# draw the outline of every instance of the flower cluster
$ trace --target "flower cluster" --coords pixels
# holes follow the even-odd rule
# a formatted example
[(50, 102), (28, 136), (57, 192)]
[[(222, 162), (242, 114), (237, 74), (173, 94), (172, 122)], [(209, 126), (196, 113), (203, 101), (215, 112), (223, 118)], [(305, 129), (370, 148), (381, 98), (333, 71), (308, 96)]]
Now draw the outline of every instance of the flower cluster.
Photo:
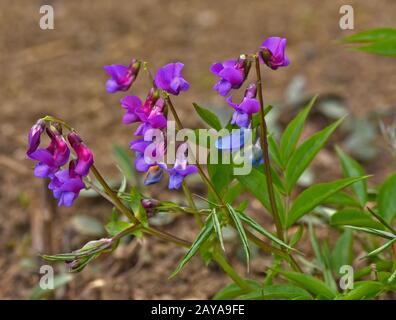
[[(166, 107), (165, 101), (161, 94), (161, 90), (167, 94), (178, 95), (180, 92), (188, 90), (190, 84), (182, 77), (182, 70), (184, 66), (181, 62), (177, 62), (168, 64), (160, 68), (157, 72), (151, 88), (144, 102), (137, 96), (126, 96), (121, 99), (121, 107), (126, 110), (122, 120), (124, 124), (140, 123), (134, 133), (137, 139), (131, 141), (129, 145), (131, 150), (135, 152), (135, 167), (137, 171), (146, 173), (144, 184), (147, 185), (155, 184), (161, 180), (165, 172), (169, 172), (169, 189), (179, 189), (184, 178), (188, 175), (197, 172), (196, 166), (188, 165), (185, 144), (179, 146), (174, 167), (169, 170), (165, 162), (165, 158), (167, 150), (166, 141), (162, 138), (164, 137), (167, 124)], [(132, 71), (130, 66), (127, 73), (124, 69), (123, 76), (116, 72), (109, 72), (109, 70), (113, 70), (121, 65), (113, 65), (104, 67), (112, 77), (106, 84), (107, 92), (123, 91), (127, 90), (135, 79), (139, 68), (135, 67)], [(155, 130), (160, 130), (161, 134), (155, 134)], [(136, 59), (131, 66), (137, 65)]]
[[(68, 134), (67, 138), (71, 147), (74, 151), (77, 158), (69, 161), (70, 155), (70, 151), (69, 146), (63, 136), (57, 129), (47, 126), (46, 122), (41, 119), (30, 129), (28, 140), (27, 158), (37, 161), (34, 171), (35, 177), (45, 178), (49, 178), (50, 182), (48, 187), (53, 191), (53, 195), (58, 201), (58, 206), (71, 206), (73, 202), (78, 196), (81, 189), (86, 188), (82, 178), (87, 176), (93, 163), (93, 155), (90, 149), (84, 144), (76, 133), (72, 132)], [(45, 131), (50, 140), (49, 145), (45, 148), (39, 148), (41, 137)], [(69, 163), (68, 168), (61, 168)]]
[[(243, 100), (239, 104), (234, 103), (231, 95), (226, 98), (227, 103), (235, 110), (230, 123), (239, 127), (239, 132), (234, 132), (227, 136), (220, 138), (216, 142), (216, 147), (221, 150), (227, 150), (232, 151), (239, 150), (244, 147), (245, 135), (250, 134), (252, 115), (260, 111), (260, 102), (256, 99), (257, 91), (257, 85), (253, 83), (247, 86)], [(215, 84), (214, 89), (222, 96), (226, 96), (230, 93), (231, 89), (239, 89), (243, 84), (248, 76), (251, 64), (246, 55), (241, 55), (238, 60), (227, 60), (221, 63), (216, 63), (211, 66), (210, 71), (221, 79)], [(278, 37), (270, 37), (263, 42), (258, 55), (261, 62), (265, 64), (274, 70), (289, 65), (289, 60), (285, 53), (286, 39)], [(262, 152), (259, 147), (259, 143), (251, 147), (251, 152), (248, 153), (254, 166), (262, 162)]]

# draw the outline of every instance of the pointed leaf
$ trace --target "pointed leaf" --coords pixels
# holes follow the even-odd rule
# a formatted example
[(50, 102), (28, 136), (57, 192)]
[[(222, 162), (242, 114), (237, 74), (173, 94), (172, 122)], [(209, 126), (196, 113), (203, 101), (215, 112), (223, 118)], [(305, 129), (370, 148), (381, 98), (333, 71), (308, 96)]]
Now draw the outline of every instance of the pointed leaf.
[(250, 249), (248, 240), (244, 229), (238, 214), (233, 207), (228, 204), (227, 205), (228, 210), (230, 214), (230, 215), (234, 222), (242, 243), (243, 245), (244, 250), (247, 262), (247, 266), (249, 270), (250, 256)]
[(355, 288), (341, 297), (339, 298), (342, 300), (362, 300), (371, 299), (378, 295), (384, 290), (384, 286), (381, 282), (371, 281), (363, 281), (355, 284)]
[(288, 228), (292, 225), (305, 214), (309, 212), (324, 201), (327, 198), (331, 195), (352, 184), (363, 179), (367, 179), (367, 175), (366, 177), (349, 178), (333, 181), (333, 182), (317, 184), (303, 191), (295, 200), (289, 212), (286, 225)]
[(338, 127), (344, 118), (339, 119), (339, 120), (313, 135), (305, 140), (297, 149), (293, 154), (288, 162), (286, 169), (286, 189), (288, 193), (290, 193), (298, 179), (311, 162), (316, 155), (323, 147), (337, 127)]
[(383, 229), (382, 225), (378, 222), (372, 219), (372, 218), (367, 212), (357, 209), (351, 208), (347, 208), (342, 210), (338, 211), (331, 216), (330, 220), (330, 224), (334, 226), (339, 226), (348, 225), (360, 227), (368, 227), (372, 228)]
[(328, 287), (324, 282), (312, 276), (305, 274), (294, 272), (288, 272), (280, 271), (281, 275), (290, 280), (294, 282), (313, 294), (318, 297), (322, 297), (326, 299), (335, 299), (335, 292)]
[(205, 108), (199, 106), (198, 104), (194, 103), (193, 104), (193, 105), (196, 111), (202, 120), (206, 123), (211, 127), (219, 131), (220, 129), (221, 131), (222, 127), (221, 123), (216, 114), (209, 110)]
[(242, 295), (239, 299), (246, 300), (272, 300), (277, 299), (286, 300), (311, 300), (312, 296), (305, 290), (301, 288), (294, 285), (288, 284), (276, 284), (260, 288), (255, 290), (250, 293)]
[(174, 277), (174, 276), (182, 270), (187, 263), (196, 253), (204, 242), (208, 239), (211, 234), (213, 230), (213, 222), (212, 218), (208, 218), (205, 224), (199, 233), (194, 242), (181, 261), (174, 272), (171, 274), (170, 278)]
[(213, 210), (211, 216), (213, 220), (214, 226), (214, 228), (216, 232), (217, 237), (220, 242), (221, 248), (222, 248), (224, 252), (225, 250), (222, 233), (221, 229), (222, 229), (221, 225), (215, 210)]
[[(345, 153), (340, 148), (336, 147), (337, 152), (342, 166), (343, 172), (345, 177), (355, 177), (364, 176), (365, 172), (361, 165), (355, 160)], [(358, 197), (362, 206), (366, 205), (367, 199), (367, 184), (366, 180), (362, 180), (352, 185), (354, 191)]]
[(247, 224), (255, 230), (279, 245), (284, 247), (290, 250), (294, 250), (294, 249), (285, 243), (270, 232), (266, 230), (260, 225), (252, 218), (242, 212), (239, 211), (237, 212), (241, 220)]
[(377, 255), (388, 248), (394, 243), (396, 242), (396, 236), (395, 238), (387, 242), (383, 245), (367, 254), (365, 257), (365, 258), (372, 257)]
[(288, 161), (291, 155), (294, 151), (298, 141), (301, 135), (306, 119), (309, 113), (317, 98), (315, 95), (310, 101), (306, 107), (290, 122), (286, 128), (281, 138), (280, 145), (280, 152), (283, 163), (287, 164)]
[(342, 265), (352, 265), (353, 257), (353, 234), (352, 230), (346, 229), (337, 241), (332, 252), (331, 259), (331, 263), (334, 274), (338, 274), (339, 270)]
[(388, 177), (380, 188), (377, 200), (378, 202), (378, 210), (380, 215), (390, 224), (396, 215), (396, 172), (394, 174)]

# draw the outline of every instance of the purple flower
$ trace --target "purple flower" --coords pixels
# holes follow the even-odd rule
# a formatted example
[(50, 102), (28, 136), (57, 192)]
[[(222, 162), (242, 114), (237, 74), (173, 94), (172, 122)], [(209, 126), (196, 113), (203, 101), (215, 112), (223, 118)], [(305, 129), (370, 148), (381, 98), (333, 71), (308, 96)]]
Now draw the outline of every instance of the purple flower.
[(28, 145), (27, 156), (35, 151), (36, 151), (40, 143), (41, 136), (44, 131), (46, 126), (45, 121), (44, 121), (40, 118), (37, 122), (30, 130), (28, 138)]
[(64, 165), (69, 161), (70, 151), (66, 142), (62, 135), (47, 128), (46, 131), (51, 140), (49, 146), (46, 148), (38, 148), (37, 142), (35, 145), (37, 149), (32, 148), (31, 152), (27, 154), (30, 159), (39, 161), (34, 170), (35, 177), (42, 177), (40, 178), (50, 177), (56, 172)]
[(221, 78), (215, 85), (214, 89), (219, 92), (220, 95), (225, 96), (228, 94), (231, 89), (237, 89), (241, 87), (246, 78), (250, 65), (244, 56), (242, 56), (237, 60), (227, 60), (222, 63), (216, 63), (211, 66), (210, 71), (217, 76)]
[(49, 185), (49, 189), (53, 191), (53, 194), (56, 199), (58, 199), (58, 206), (63, 206), (70, 207), (78, 196), (81, 189), (85, 188), (85, 185), (82, 179), (83, 178), (74, 171), (76, 163), (74, 160), (70, 162), (70, 168), (59, 171), (53, 176)]
[(261, 46), (262, 51), (260, 53), (260, 58), (262, 62), (263, 62), (272, 69), (275, 70), (280, 67), (284, 67), (289, 65), (289, 60), (285, 52), (286, 42), (287, 42), (286, 38), (274, 37), (270, 37), (264, 41)]
[(142, 106), (142, 102), (139, 97), (135, 96), (126, 96), (121, 99), (121, 105), (125, 110), (126, 108), (126, 112), (123, 117), (123, 122), (124, 124), (128, 124), (140, 121), (143, 111), (141, 110)]
[(180, 145), (177, 151), (175, 164), (173, 168), (169, 170), (170, 177), (169, 182), (168, 189), (178, 189), (180, 188), (185, 177), (191, 174), (197, 173), (198, 171), (196, 165), (188, 165), (187, 159), (186, 152), (188, 148), (188, 145), (184, 143), (184, 144)]
[(92, 151), (83, 143), (81, 139), (76, 133), (72, 132), (68, 134), (68, 139), (77, 156), (77, 160), (76, 165), (74, 169), (75, 173), (81, 176), (86, 176), (88, 173), (90, 168), (93, 164), (94, 160)]
[(136, 155), (135, 162), (135, 167), (137, 171), (142, 172), (148, 172), (151, 167), (158, 166), (162, 168), (166, 168), (166, 165), (164, 164), (165, 148), (165, 142), (145, 141), (141, 139), (130, 142), (130, 149), (135, 151)]
[(259, 111), (260, 105), (257, 99), (255, 98), (257, 90), (255, 84), (250, 84), (245, 93), (245, 96), (240, 104), (233, 103), (231, 96), (226, 99), (229, 105), (235, 109), (231, 122), (231, 124), (235, 124), (241, 127), (247, 128), (249, 126), (251, 119), (251, 115)]
[(174, 95), (178, 95), (181, 91), (185, 91), (189, 89), (189, 83), (184, 79), (182, 75), (182, 71), (184, 64), (180, 62), (171, 63), (164, 66), (159, 69), (155, 77), (155, 82), (156, 86), (164, 90), (169, 93)]
[(148, 115), (145, 114), (141, 116), (142, 121), (141, 125), (137, 128), (134, 134), (137, 136), (144, 136), (146, 132), (150, 129), (162, 129), (166, 127), (167, 125), (167, 119), (162, 112), (165, 105), (165, 101), (161, 98), (156, 101), (156, 103), (154, 107), (153, 107)]
[(123, 65), (118, 64), (114, 64), (110, 65), (104, 67), (104, 70), (112, 77), (106, 81), (106, 88), (109, 93), (114, 93), (118, 91), (127, 91), (130, 87), (136, 78), (140, 69), (140, 62), (135, 59), (133, 59), (131, 63), (128, 67)]

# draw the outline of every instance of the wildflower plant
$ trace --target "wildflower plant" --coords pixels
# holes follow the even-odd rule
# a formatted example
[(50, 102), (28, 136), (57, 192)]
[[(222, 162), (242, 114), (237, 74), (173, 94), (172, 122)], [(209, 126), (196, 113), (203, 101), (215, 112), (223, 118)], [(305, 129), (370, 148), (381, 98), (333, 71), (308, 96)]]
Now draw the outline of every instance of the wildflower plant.
[[(129, 192), (125, 186), (115, 191), (98, 170), (91, 150), (83, 141), (76, 130), (63, 120), (48, 115), (38, 120), (29, 133), (27, 157), (36, 162), (34, 173), (38, 178), (49, 178), (49, 186), (60, 206), (71, 206), (83, 188), (92, 188), (115, 206), (112, 217), (106, 228), (109, 237), (91, 241), (73, 252), (42, 256), (45, 260), (65, 262), (71, 272), (77, 272), (102, 254), (116, 250), (121, 238), (130, 235), (137, 237), (152, 236), (185, 248), (186, 252), (170, 277), (177, 276), (195, 255), (200, 254), (205, 262), (215, 261), (233, 282), (218, 292), (214, 299), (368, 299), (396, 289), (396, 231), (392, 225), (396, 216), (396, 177), (392, 176), (373, 193), (366, 187), (368, 178), (360, 164), (340, 149), (336, 149), (345, 176), (341, 179), (314, 184), (302, 190), (296, 185), (301, 176), (344, 119), (338, 120), (300, 142), (305, 122), (315, 103), (316, 97), (288, 124), (278, 140), (268, 131), (266, 116), (273, 107), (264, 105), (262, 71), (279, 72), (290, 64), (286, 51), (286, 38), (270, 37), (253, 53), (243, 53), (236, 58), (213, 64), (209, 70), (218, 78), (213, 88), (233, 110), (233, 114), (224, 128), (213, 111), (192, 103), (198, 115), (209, 127), (212, 139), (196, 137), (197, 130), (185, 129), (173, 99), (191, 87), (183, 75), (184, 64), (179, 61), (160, 67), (153, 77), (147, 63), (133, 58), (129, 66), (115, 64), (103, 67), (110, 77), (104, 86), (110, 94), (129, 91), (138, 77), (148, 77), (150, 85), (144, 100), (135, 95), (124, 95), (119, 102), (124, 111), (122, 123), (136, 126), (129, 147), (134, 156), (135, 170), (144, 175), (145, 192), (133, 185)], [(227, 259), (225, 241), (222, 234), (225, 227), (235, 228), (245, 255), (248, 272), (252, 246), (272, 256), (272, 263), (264, 270), (265, 276), (262, 282), (240, 276)], [(193, 215), (199, 229), (192, 243), (151, 225), (150, 218), (161, 212), (176, 212)], [(183, 190), (187, 205), (145, 196), (153, 185), (168, 178), (168, 188)], [(247, 191), (261, 203), (260, 215), (270, 214), (274, 227), (265, 226), (248, 214), (246, 202), (240, 202), (240, 194)], [(208, 189), (204, 208), (199, 207), (189, 185), (187, 177), (198, 174)], [(312, 217), (335, 230), (331, 233), (338, 236), (335, 242), (318, 242)], [(316, 258), (311, 262), (298, 246), (306, 230)], [(339, 270), (348, 265), (358, 265), (347, 288), (339, 281), (344, 275)], [(367, 254), (362, 257), (354, 257), (353, 239), (358, 239)], [(46, 148), (40, 148), (41, 138), (45, 133), (51, 142)], [(234, 92), (243, 89), (245, 93), (241, 100), (234, 99)], [(203, 160), (196, 150), (198, 146), (207, 150)], [(374, 263), (376, 267), (376, 277), (368, 279)], [(174, 135), (183, 137), (172, 139), (172, 123), (175, 128)]]

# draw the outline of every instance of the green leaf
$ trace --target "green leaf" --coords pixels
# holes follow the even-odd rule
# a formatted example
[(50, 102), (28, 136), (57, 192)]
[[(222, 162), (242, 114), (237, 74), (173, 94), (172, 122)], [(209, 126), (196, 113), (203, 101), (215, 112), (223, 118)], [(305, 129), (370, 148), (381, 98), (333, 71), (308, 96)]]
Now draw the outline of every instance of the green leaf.
[(289, 280), (294, 282), (298, 285), (302, 287), (313, 294), (318, 297), (322, 297), (326, 299), (334, 299), (336, 295), (334, 291), (329, 288), (324, 282), (312, 276), (305, 274), (294, 272), (288, 272), (281, 271), (279, 273)]
[(341, 266), (346, 265), (352, 265), (353, 257), (353, 233), (351, 229), (346, 229), (343, 233), (338, 239), (335, 245), (331, 255), (331, 264), (334, 274), (338, 274)]
[(239, 216), (237, 212), (235, 210), (231, 205), (227, 204), (227, 207), (231, 217), (235, 224), (236, 230), (237, 230), (241, 240), (244, 250), (246, 258), (247, 266), (248, 270), (249, 269), (250, 257), (250, 249), (248, 240), (244, 229)]
[(133, 162), (127, 150), (124, 148), (118, 145), (113, 145), (113, 151), (117, 161), (122, 171), (125, 175), (130, 185), (136, 184), (137, 181), (136, 176), (136, 172), (134, 167)]
[(396, 214), (396, 172), (387, 178), (379, 190), (379, 193), (377, 198), (378, 204), (378, 210), (380, 215), (384, 218), (386, 222), (391, 223), (394, 218), (395, 218)]
[(383, 290), (384, 289), (384, 285), (380, 282), (370, 281), (363, 281), (355, 284), (355, 288), (347, 293), (340, 297), (341, 300), (356, 300), (371, 299), (375, 297), (380, 294)]
[(336, 206), (347, 207), (361, 207), (361, 204), (355, 198), (344, 192), (340, 191), (332, 195), (326, 199), (324, 200), (323, 204), (336, 205)]
[(216, 210), (213, 210), (211, 214), (212, 220), (213, 218), (214, 228), (216, 232), (217, 237), (220, 242), (221, 248), (225, 251), (224, 243), (221, 229), (222, 229), (220, 222), (217, 215)]
[(396, 236), (395, 238), (387, 242), (383, 245), (367, 254), (364, 258), (372, 257), (377, 255), (388, 248), (394, 243), (396, 242)]
[(193, 104), (193, 105), (196, 111), (202, 120), (206, 123), (211, 127), (219, 131), (220, 129), (221, 131), (222, 127), (221, 123), (216, 114), (209, 110), (205, 108), (199, 106), (198, 104), (194, 103)]
[(209, 160), (207, 166), (209, 175), (214, 186), (216, 190), (219, 194), (222, 194), (225, 188), (230, 184), (233, 179), (233, 165), (231, 164), (223, 164), (222, 156), (222, 152), (218, 151), (218, 163), (214, 164), (209, 163)]
[(290, 246), (293, 247), (299, 242), (302, 237), (304, 233), (304, 226), (300, 225), (298, 227), (297, 225), (297, 230), (291, 237), (290, 242)]
[[(242, 289), (235, 283), (231, 283), (223, 288), (217, 292), (213, 298), (213, 300), (227, 300), (234, 299), (240, 296), (245, 293), (246, 293), (246, 291)], [(243, 280), (250, 286), (254, 289), (259, 288), (262, 286), (256, 281), (248, 279)]]
[[(345, 177), (355, 177), (364, 176), (365, 172), (361, 165), (355, 160), (341, 150), (340, 148), (336, 147), (336, 150), (340, 160), (343, 171)], [(354, 191), (359, 199), (362, 206), (366, 205), (367, 199), (367, 184), (366, 180), (362, 180), (352, 185)]]
[(282, 160), (280, 152), (279, 147), (272, 134), (269, 134), (268, 137), (268, 143), (270, 159), (280, 168), (284, 169), (284, 164)]
[(132, 224), (128, 222), (120, 220), (112, 220), (105, 226), (106, 230), (110, 236), (114, 236), (119, 233), (132, 226)]
[(396, 29), (390, 28), (375, 28), (377, 29), (373, 29), (366, 31), (360, 32), (350, 36), (344, 38), (343, 41), (351, 43), (367, 42), (371, 42), (375, 41), (388, 39), (392, 38), (396, 38)]
[(372, 219), (372, 217), (366, 212), (358, 209), (350, 208), (345, 208), (347, 209), (340, 210), (333, 214), (330, 219), (330, 224), (334, 226), (339, 226), (348, 225), (360, 227), (367, 227), (372, 228), (383, 229), (382, 225), (378, 222)]
[[(266, 179), (265, 174), (261, 171), (255, 168), (254, 167), (249, 175), (243, 175), (235, 176), (242, 185), (258, 199), (269, 212), (271, 212), (271, 207), (269, 199)], [(274, 188), (276, 202), (278, 211), (280, 214), (282, 224), (284, 225), (284, 209), (279, 192), (278, 192), (277, 188)]]
[(396, 236), (393, 234), (386, 231), (376, 229), (372, 228), (364, 227), (359, 227), (346, 225), (345, 227), (348, 228), (359, 231), (361, 231), (378, 236), (383, 238), (392, 240), (392, 239), (396, 238)]
[(292, 120), (286, 128), (281, 138), (280, 143), (280, 152), (283, 164), (284, 162), (286, 165), (291, 155), (294, 151), (298, 141), (301, 135), (306, 119), (309, 113), (317, 98), (315, 95), (310, 101), (306, 107)]
[(275, 236), (270, 232), (266, 230), (252, 218), (242, 212), (238, 211), (237, 213), (242, 221), (249, 225), (249, 226), (275, 243), (286, 248), (290, 250), (294, 250), (294, 249)]
[(288, 193), (290, 193), (298, 179), (311, 162), (316, 155), (323, 147), (337, 127), (338, 127), (345, 117), (344, 117), (308, 138), (301, 144), (293, 154), (290, 159), (287, 165), (286, 170), (286, 189)]
[(224, 200), (227, 204), (228, 203), (232, 204), (237, 198), (245, 189), (243, 185), (239, 182), (236, 183), (230, 187), (228, 189), (224, 195)]
[(394, 39), (389, 39), (376, 42), (366, 46), (359, 47), (358, 50), (366, 52), (385, 56), (396, 56), (396, 38)]
[(369, 176), (364, 176), (366, 177), (348, 178), (342, 179), (327, 183), (317, 184), (303, 191), (295, 200), (289, 212), (286, 225), (288, 228), (292, 225), (305, 214), (309, 212), (324, 201), (327, 198), (333, 194), (354, 183), (363, 179), (365, 179)]
[(175, 271), (171, 274), (170, 278), (174, 277), (174, 276), (182, 270), (187, 263), (196, 253), (204, 242), (208, 239), (211, 234), (213, 230), (213, 220), (212, 218), (208, 218), (205, 224), (199, 233), (194, 242), (189, 249), (177, 267)]
[[(257, 128), (260, 124), (260, 113), (255, 113), (257, 114), (253, 114), (251, 124), (251, 128), (253, 129)], [(273, 108), (273, 106), (271, 105), (267, 105), (264, 109), (264, 115), (267, 115)]]
[(305, 290), (299, 287), (289, 284), (274, 284), (276, 285), (265, 286), (267, 287), (257, 289), (247, 294), (242, 295), (239, 299), (246, 300), (271, 300), (275, 299), (290, 300), (312, 300), (312, 296)]

